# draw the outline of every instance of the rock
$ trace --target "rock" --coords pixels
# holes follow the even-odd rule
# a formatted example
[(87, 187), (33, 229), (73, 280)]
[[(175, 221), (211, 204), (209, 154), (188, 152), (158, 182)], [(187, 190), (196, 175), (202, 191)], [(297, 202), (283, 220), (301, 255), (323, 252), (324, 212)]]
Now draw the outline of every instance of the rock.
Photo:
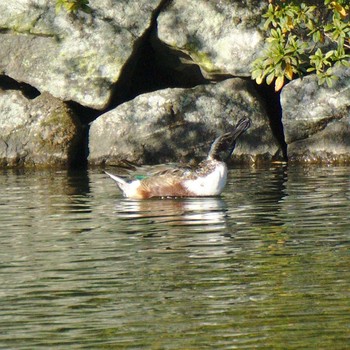
[(292, 161), (316, 163), (319, 162), (350, 162), (350, 68), (339, 68), (335, 73), (340, 77), (331, 89), (325, 86), (319, 86), (315, 75), (311, 75), (291, 82), (284, 87), (281, 94), (282, 118), (284, 128), (285, 138), (287, 145), (288, 159)]
[[(214, 79), (229, 75), (234, 76), (250, 76), (250, 65), (264, 46), (264, 37), (259, 28), (262, 22), (261, 16), (267, 6), (267, 2), (255, 0), (236, 1), (224, 0), (217, 1), (205, 0), (174, 0), (160, 12), (157, 21), (157, 35), (160, 42), (155, 41), (155, 47), (165, 59), (168, 54), (168, 62), (162, 62), (180, 71), (186, 64), (199, 65), (204, 76), (209, 79)], [(177, 56), (178, 60), (175, 59), (172, 55)]]
[(281, 157), (281, 148), (272, 134), (264, 107), (258, 97), (251, 82), (239, 78), (235, 78), (215, 84), (198, 86), (191, 89), (167, 89), (140, 95), (133, 100), (125, 103), (97, 118), (90, 127), (89, 148), (90, 152), (89, 159), (90, 164), (106, 164), (111, 165), (120, 164), (124, 159), (140, 164), (150, 164), (182, 161), (186, 162), (192, 159), (200, 159), (206, 156), (213, 140), (225, 130), (230, 129), (240, 118), (248, 116), (252, 119), (253, 126), (240, 139), (235, 150), (233, 160), (238, 161), (255, 161), (268, 160)]
[(134, 55), (137, 50), (141, 37), (150, 26), (153, 13), (163, 0), (148, 0), (114, 1), (112, 5), (110, 0), (90, 0), (91, 15), (80, 11), (76, 14), (69, 14), (63, 8), (59, 13), (55, 13), (55, 5), (53, 1), (45, 0), (38, 1), (26, 0), (0, 2), (0, 73), (5, 74), (18, 81), (28, 83), (42, 92), (46, 91), (61, 99), (75, 101), (83, 105), (97, 109), (102, 109), (108, 105), (115, 84), (120, 78), (122, 73), (131, 73), (134, 59)]
[(19, 91), (0, 91), (0, 166), (4, 167), (23, 166), (68, 166), (74, 160), (76, 155), (79, 150), (82, 133), (80, 123), (71, 111), (65, 104), (47, 93), (41, 95), (33, 100), (26, 99)]

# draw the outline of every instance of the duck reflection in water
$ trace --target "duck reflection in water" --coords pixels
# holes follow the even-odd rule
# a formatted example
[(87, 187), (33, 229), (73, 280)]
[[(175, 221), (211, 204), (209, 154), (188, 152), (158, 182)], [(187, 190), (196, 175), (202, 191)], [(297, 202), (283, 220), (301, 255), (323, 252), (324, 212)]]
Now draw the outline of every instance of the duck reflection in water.
[(128, 222), (128, 231), (133, 228), (146, 230), (148, 225), (157, 224), (158, 230), (161, 226), (166, 230), (173, 228), (186, 226), (187, 229), (206, 232), (213, 231), (221, 231), (226, 228), (226, 215), (227, 207), (225, 202), (221, 198), (211, 197), (203, 198), (188, 198), (166, 199), (153, 199), (145, 201), (126, 199), (117, 202), (116, 207), (116, 212), (119, 218)]

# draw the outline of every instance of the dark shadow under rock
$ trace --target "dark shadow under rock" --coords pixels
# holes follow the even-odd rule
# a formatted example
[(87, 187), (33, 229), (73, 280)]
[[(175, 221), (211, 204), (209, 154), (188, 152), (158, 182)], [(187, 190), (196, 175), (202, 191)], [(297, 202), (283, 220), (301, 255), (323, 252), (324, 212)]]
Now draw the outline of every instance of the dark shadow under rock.
[(251, 82), (236, 78), (215, 84), (203, 85), (190, 89), (166, 89), (141, 95), (132, 100), (101, 116), (92, 123), (90, 131), (89, 146), (90, 153), (89, 158), (90, 164), (119, 164), (125, 159), (139, 164), (172, 162), (177, 161), (186, 162), (192, 159), (200, 159), (207, 156), (212, 141), (220, 134), (234, 125), (239, 118), (250, 117), (253, 124), (247, 133), (243, 135), (238, 144), (232, 160), (256, 162), (283, 158), (281, 148), (271, 131), (269, 119), (262, 103)]

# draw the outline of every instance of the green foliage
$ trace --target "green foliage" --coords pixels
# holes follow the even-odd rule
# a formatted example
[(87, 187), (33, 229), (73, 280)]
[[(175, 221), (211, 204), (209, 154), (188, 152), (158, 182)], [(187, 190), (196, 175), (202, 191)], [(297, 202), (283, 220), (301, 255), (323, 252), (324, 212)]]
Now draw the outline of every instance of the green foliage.
[(292, 80), (294, 76), (303, 76), (310, 72), (316, 73), (320, 85), (326, 83), (329, 87), (337, 77), (333, 74), (332, 67), (340, 65), (350, 66), (349, 62), (350, 42), (350, 25), (349, 20), (350, 6), (348, 0), (340, 0), (334, 1), (330, 0), (318, 1), (316, 6), (311, 2), (281, 0), (277, 1), (270, 0), (267, 12), (263, 16), (265, 20), (264, 28), (268, 33), (266, 49), (261, 56), (252, 63), (252, 77), (259, 85), (265, 80), (268, 85), (275, 81), (275, 90), (279, 91), (285, 83), (286, 79)]
[(88, 13), (92, 11), (88, 5), (90, 0), (56, 0), (56, 12), (58, 12), (63, 8), (69, 13), (76, 13), (80, 10), (81, 10)]

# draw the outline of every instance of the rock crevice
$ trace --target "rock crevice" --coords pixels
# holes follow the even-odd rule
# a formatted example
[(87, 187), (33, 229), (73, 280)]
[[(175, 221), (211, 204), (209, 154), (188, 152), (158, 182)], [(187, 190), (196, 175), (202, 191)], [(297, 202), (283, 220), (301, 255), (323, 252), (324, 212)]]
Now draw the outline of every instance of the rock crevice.
[[(242, 148), (238, 147), (233, 161), (257, 162), (262, 161), (285, 160), (307, 162), (350, 162), (349, 69), (339, 69), (340, 78), (333, 88), (319, 87), (313, 75), (292, 81), (284, 87), (281, 94), (277, 94), (266, 85), (258, 86), (250, 81), (250, 65), (264, 47), (263, 15), (267, 5), (266, 1), (255, 0), (214, 2), (207, 0), (134, 0), (126, 2), (107, 0), (90, 0), (91, 13), (70, 14), (63, 10), (56, 14), (52, 1), (21, 0), (0, 3), (0, 104), (0, 141), (2, 145), (1, 157), (3, 166), (53, 164), (64, 165), (85, 164), (87, 157), (90, 164), (116, 164), (124, 158), (140, 163), (153, 163), (169, 161), (183, 161), (204, 156), (213, 137), (227, 129), (241, 116), (252, 117), (253, 126), (242, 140)], [(57, 106), (56, 118), (52, 118), (51, 102)], [(40, 101), (42, 105), (33, 116), (32, 110)]]

